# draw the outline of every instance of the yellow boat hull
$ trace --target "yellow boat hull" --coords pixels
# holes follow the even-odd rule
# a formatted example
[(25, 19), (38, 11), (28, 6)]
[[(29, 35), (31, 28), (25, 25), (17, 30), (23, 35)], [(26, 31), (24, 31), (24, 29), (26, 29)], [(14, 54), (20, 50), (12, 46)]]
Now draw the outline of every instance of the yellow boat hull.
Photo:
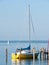
[[(12, 61), (13, 61), (17, 59), (33, 59), (33, 54), (16, 54), (12, 53)], [(35, 59), (37, 59), (38, 55), (39, 54), (35, 54)]]

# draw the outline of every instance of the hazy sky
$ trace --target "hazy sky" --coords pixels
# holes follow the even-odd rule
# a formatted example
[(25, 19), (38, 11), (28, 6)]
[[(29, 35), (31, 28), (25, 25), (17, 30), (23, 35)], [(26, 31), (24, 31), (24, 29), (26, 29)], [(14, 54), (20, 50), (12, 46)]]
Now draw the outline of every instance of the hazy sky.
[(4, 39), (10, 40), (8, 39), (13, 40), (13, 39), (16, 40), (28, 40), (29, 38), (29, 23), (28, 19), (29, 21), (28, 16), (29, 18), (28, 14), (29, 14), (28, 6), (30, 3), (30, 8), (31, 12), (32, 20), (34, 27), (35, 31), (35, 35), (32, 28), (32, 23), (31, 26), (31, 40), (36, 39), (42, 39), (40, 40), (47, 39), (45, 40), (49, 39), (49, 0), (0, 0), (0, 40), (6, 40)]

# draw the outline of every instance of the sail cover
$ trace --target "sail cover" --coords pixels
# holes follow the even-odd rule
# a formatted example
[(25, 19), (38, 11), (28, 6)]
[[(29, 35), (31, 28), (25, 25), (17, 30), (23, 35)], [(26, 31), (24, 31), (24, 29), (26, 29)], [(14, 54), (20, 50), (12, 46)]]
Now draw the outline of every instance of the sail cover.
[(26, 48), (16, 49), (19, 50), (30, 50), (31, 49), (30, 46), (30, 45)]

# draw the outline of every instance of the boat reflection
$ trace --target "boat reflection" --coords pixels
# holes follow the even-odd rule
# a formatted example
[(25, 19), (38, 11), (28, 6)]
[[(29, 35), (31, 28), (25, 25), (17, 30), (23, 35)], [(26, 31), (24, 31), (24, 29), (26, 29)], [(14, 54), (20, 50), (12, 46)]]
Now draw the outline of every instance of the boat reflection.
[(49, 65), (49, 59), (48, 61), (48, 65)]
[[(12, 61), (12, 65), (31, 65), (33, 62), (33, 60), (27, 59), (28, 60), (23, 60), (17, 59), (16, 61)], [(33, 65), (34, 65), (34, 64), (33, 63)]]

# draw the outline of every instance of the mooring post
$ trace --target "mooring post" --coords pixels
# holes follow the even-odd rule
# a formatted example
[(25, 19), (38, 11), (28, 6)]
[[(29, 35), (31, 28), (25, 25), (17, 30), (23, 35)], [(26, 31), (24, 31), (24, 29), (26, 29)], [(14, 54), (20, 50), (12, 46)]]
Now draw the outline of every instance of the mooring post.
[(35, 48), (32, 49), (33, 53), (33, 60), (35, 60)]
[(47, 51), (47, 61), (48, 59), (48, 49)]
[(44, 60), (46, 60), (46, 47), (44, 50)]
[(6, 50), (6, 65), (7, 65), (8, 59), (8, 49), (6, 48), (5, 52)]
[(41, 59), (41, 54), (42, 52), (40, 50), (40, 61)]
[(48, 49), (48, 55), (47, 53), (48, 56), (47, 57), (49, 61), (49, 51)]
[(45, 48), (41, 48), (40, 53), (40, 58), (41, 60), (45, 60), (46, 58), (46, 53), (45, 55), (46, 49)]

